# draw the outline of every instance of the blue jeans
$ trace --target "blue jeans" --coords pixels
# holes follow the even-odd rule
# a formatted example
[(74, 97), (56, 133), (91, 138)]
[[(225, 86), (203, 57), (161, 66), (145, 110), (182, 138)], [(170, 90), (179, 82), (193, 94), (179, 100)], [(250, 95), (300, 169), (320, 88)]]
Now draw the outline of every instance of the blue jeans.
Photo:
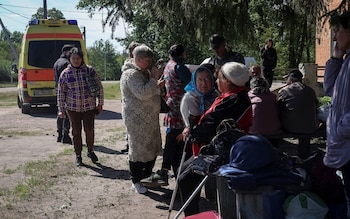
[(347, 202), (347, 217), (350, 218), (350, 161), (348, 161), (344, 166), (340, 168), (341, 172), (342, 172), (344, 188), (345, 190), (345, 195)]

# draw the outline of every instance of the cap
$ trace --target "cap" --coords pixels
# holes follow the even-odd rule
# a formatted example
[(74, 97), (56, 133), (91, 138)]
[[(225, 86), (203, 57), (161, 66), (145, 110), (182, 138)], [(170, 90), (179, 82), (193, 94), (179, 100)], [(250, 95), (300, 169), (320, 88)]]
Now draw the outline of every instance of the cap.
[(62, 52), (67, 51), (68, 51), (75, 46), (72, 44), (65, 44), (62, 48), (61, 52), (62, 50)]
[(298, 70), (292, 70), (290, 73), (282, 77), (284, 78), (293, 77), (298, 79), (302, 79), (303, 78), (303, 74)]
[(238, 86), (242, 86), (243, 87), (249, 79), (249, 69), (244, 65), (240, 63), (236, 62), (227, 62), (221, 67), (221, 71), (224, 76), (230, 81), (234, 84)]
[(226, 42), (226, 41), (225, 37), (221, 36), (217, 34), (215, 34), (211, 36), (209, 40), (210, 41), (210, 45), (211, 49), (217, 49), (222, 43)]

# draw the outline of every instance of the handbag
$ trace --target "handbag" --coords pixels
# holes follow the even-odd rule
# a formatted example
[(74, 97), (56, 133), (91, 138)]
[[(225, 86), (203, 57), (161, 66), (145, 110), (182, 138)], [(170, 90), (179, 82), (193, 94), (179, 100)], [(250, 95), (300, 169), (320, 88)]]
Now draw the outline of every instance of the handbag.
[(94, 97), (98, 97), (100, 92), (100, 87), (99, 85), (92, 74), (92, 69), (91, 67), (87, 67), (88, 69), (88, 71), (85, 78), (88, 89), (90, 96)]

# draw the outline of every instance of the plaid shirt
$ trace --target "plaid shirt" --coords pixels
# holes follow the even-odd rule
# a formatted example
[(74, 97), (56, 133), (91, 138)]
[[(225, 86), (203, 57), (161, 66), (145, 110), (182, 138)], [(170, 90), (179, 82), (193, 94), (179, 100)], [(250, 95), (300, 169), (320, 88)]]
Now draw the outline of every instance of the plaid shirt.
[[(87, 85), (85, 79), (88, 72), (88, 67), (85, 64), (81, 65), (78, 69), (74, 67), (69, 64), (67, 68), (63, 70), (60, 76), (58, 86), (57, 102), (59, 111), (63, 112), (67, 110), (78, 112), (84, 112), (96, 109), (96, 98), (91, 96), (90, 96)], [(104, 97), (102, 84), (98, 75), (95, 70), (90, 66), (91, 70), (91, 73), (100, 86), (100, 92), (98, 98), (98, 105), (104, 105)]]

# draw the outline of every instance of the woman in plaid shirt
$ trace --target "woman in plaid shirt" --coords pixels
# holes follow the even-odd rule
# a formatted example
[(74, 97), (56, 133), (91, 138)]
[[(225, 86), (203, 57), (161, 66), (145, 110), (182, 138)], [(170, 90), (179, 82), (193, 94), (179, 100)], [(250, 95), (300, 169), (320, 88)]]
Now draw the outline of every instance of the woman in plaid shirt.
[[(95, 163), (98, 159), (94, 152), (94, 124), (95, 114), (101, 113), (103, 110), (104, 98), (102, 85), (98, 75), (92, 67), (86, 65), (83, 60), (83, 53), (79, 48), (73, 47), (70, 51), (69, 55), (70, 63), (65, 70), (63, 70), (59, 78), (58, 91), (58, 96), (57, 101), (59, 110), (58, 114), (61, 118), (65, 117), (67, 113), (71, 123), (74, 147), (76, 155), (76, 165), (79, 166), (83, 165), (81, 156), (82, 148), (82, 137), (81, 133), (83, 124), (86, 137), (86, 143), (88, 148), (88, 152), (87, 156)], [(100, 88), (99, 95), (96, 97), (92, 97), (89, 93), (88, 87), (86, 81), (87, 74), (91, 74), (96, 81)]]

